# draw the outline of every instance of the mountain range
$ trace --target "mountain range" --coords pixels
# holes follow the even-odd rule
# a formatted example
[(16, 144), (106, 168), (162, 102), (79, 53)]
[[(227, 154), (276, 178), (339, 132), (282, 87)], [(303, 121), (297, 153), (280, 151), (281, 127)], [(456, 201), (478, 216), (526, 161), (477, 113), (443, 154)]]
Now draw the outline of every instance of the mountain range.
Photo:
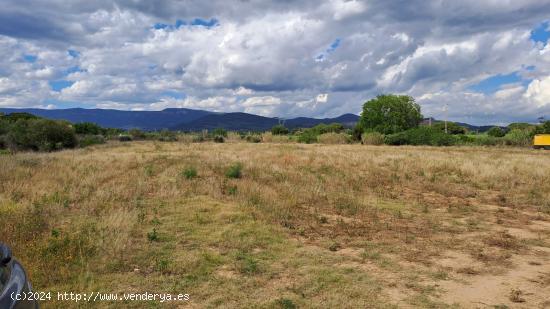
[[(360, 117), (354, 114), (345, 114), (338, 117), (321, 119), (305, 117), (286, 119), (261, 116), (242, 112), (222, 113), (183, 108), (169, 108), (159, 111), (128, 111), (108, 109), (88, 109), (80, 108), (58, 109), (47, 109), (25, 108), (21, 109), (7, 108), (0, 108), (0, 113), (24, 112), (51, 119), (66, 120), (74, 123), (85, 122), (92, 122), (104, 127), (127, 129), (135, 128), (147, 131), (152, 131), (164, 129), (186, 131), (196, 131), (207, 129), (223, 128), (227, 130), (246, 131), (266, 131), (278, 124), (284, 124), (287, 128), (312, 127), (321, 123), (340, 123), (347, 127), (353, 127)], [(484, 132), (494, 126), (476, 126), (465, 123), (456, 123), (472, 131)], [(423, 122), (428, 123), (430, 118), (425, 118)], [(431, 118), (434, 123), (439, 121)]]
[(171, 130), (194, 131), (208, 129), (223, 128), (229, 130), (240, 130), (263, 131), (268, 130), (278, 124), (284, 124), (287, 128), (311, 127), (321, 123), (332, 123), (337, 122), (349, 127), (353, 126), (360, 117), (353, 114), (345, 114), (335, 118), (328, 118), (320, 119), (304, 117), (289, 119), (283, 119), (272, 117), (267, 117), (240, 112), (232, 113), (221, 113), (183, 108), (168, 108), (161, 111), (127, 111), (108, 109), (85, 109), (81, 108), (59, 109), (44, 109), (26, 108), (22, 109), (6, 108), (0, 108), (0, 113), (10, 114), (16, 112), (24, 112), (49, 119), (66, 120), (74, 123), (85, 122), (92, 122), (104, 127), (127, 129), (136, 128), (147, 131), (167, 129)]

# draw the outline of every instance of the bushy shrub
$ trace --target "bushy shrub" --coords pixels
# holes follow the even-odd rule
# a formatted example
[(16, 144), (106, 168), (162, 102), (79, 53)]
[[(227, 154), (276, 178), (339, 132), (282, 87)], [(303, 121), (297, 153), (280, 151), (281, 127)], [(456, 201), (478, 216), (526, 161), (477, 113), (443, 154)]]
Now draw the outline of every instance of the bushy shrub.
[(514, 129), (513, 129), (507, 133), (503, 138), (506, 145), (519, 146), (530, 146), (532, 142), (532, 136), (528, 130)]
[(298, 142), (308, 144), (315, 143), (318, 141), (317, 138), (318, 134), (311, 130), (305, 130), (299, 134), (298, 137)]
[(367, 133), (363, 133), (361, 136), (361, 140), (362, 144), (369, 145), (380, 145), (384, 144), (384, 135), (380, 133), (376, 132), (369, 132)]
[(228, 178), (241, 178), (242, 174), (242, 164), (240, 163), (235, 163), (229, 167), (226, 171), (225, 176)]
[(75, 123), (73, 126), (75, 130), (76, 134), (91, 135), (99, 135), (104, 133), (102, 128), (98, 125), (94, 123), (88, 122), (84, 122), (80, 123)]
[(146, 138), (146, 134), (142, 131), (139, 129), (136, 128), (128, 130), (128, 134), (130, 135), (133, 140), (137, 140), (144, 139)]
[(457, 141), (455, 137), (449, 134), (446, 134), (436, 129), (428, 127), (417, 127), (419, 128), (412, 129), (394, 134), (388, 135), (385, 136), (385, 143), (391, 145), (424, 145), (443, 146), (447, 146), (454, 145)]
[(339, 133), (345, 130), (345, 128), (342, 124), (338, 123), (334, 123), (328, 124), (321, 123), (307, 130), (309, 130), (318, 135), (328, 133)]
[(20, 118), (10, 125), (9, 131), (6, 136), (6, 141), (9, 146), (15, 150), (28, 150), (51, 151), (67, 148), (74, 148), (77, 144), (77, 138), (73, 127), (68, 122), (37, 118)]
[(225, 129), (221, 128), (217, 128), (213, 130), (212, 133), (213, 136), (221, 136), (225, 138), (226, 136), (227, 138), (227, 131)]
[(475, 145), (484, 146), (493, 146), (502, 145), (503, 143), (502, 139), (487, 135), (479, 135), (474, 139), (474, 143)]
[(465, 134), (463, 135), (457, 135), (456, 138), (458, 144), (465, 145), (470, 145), (475, 144), (476, 140), (476, 137), (469, 135), (465, 135)]
[(5, 149), (7, 148), (7, 144), (5, 136), (1, 135), (0, 136), (0, 150)]
[(82, 135), (78, 137), (78, 143), (80, 147), (85, 147), (98, 144), (102, 144), (105, 143), (105, 138), (101, 135)]
[(117, 128), (103, 128), (103, 135), (108, 138), (115, 138), (119, 136), (117, 135), (124, 133), (124, 130)]
[(11, 113), (7, 115), (3, 115), (1, 116), (3, 120), (13, 123), (18, 121), (19, 120), (25, 120), (39, 119), (40, 117), (34, 115), (29, 113), (21, 112), (22, 113), (15, 112), (17, 113)]
[[(467, 133), (467, 129), (453, 122), (447, 122), (447, 131), (449, 134), (458, 135), (466, 134)], [(439, 130), (443, 132), (445, 132), (445, 122), (436, 122), (432, 127)]]
[(224, 143), (225, 141), (224, 137), (221, 135), (215, 135), (213, 139), (214, 142), (219, 143)]
[(487, 135), (491, 136), (492, 137), (501, 137), (505, 136), (506, 133), (502, 128), (498, 127), (493, 127), (487, 131)]
[(289, 134), (289, 129), (287, 128), (283, 125), (280, 124), (275, 126), (271, 129), (271, 133), (274, 135), (285, 135)]
[(325, 144), (345, 144), (349, 143), (350, 139), (349, 136), (343, 133), (334, 133), (330, 132), (332, 133), (325, 133), (321, 134), (317, 137), (317, 141), (320, 143)]
[(182, 175), (187, 179), (192, 179), (196, 177), (197, 177), (197, 171), (195, 167), (187, 167), (182, 171)]

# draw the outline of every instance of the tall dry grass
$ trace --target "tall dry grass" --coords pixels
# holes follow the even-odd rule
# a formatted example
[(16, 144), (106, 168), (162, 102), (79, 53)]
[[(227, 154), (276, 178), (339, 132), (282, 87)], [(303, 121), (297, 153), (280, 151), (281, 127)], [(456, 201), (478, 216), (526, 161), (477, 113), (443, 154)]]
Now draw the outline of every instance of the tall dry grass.
[[(192, 257), (180, 257), (183, 262), (210, 270), (193, 278), (209, 277), (215, 269), (223, 269), (226, 257), (236, 251), (231, 267), (254, 273), (257, 267), (268, 285), (269, 270), (285, 259), (279, 240), (254, 237), (243, 243), (246, 232), (257, 236), (267, 226), (286, 238), (299, 239), (310, 246), (338, 251), (342, 248), (363, 248), (366, 243), (389, 255), (396, 255), (405, 260), (428, 263), (430, 257), (455, 244), (467, 251), (478, 248), (449, 242), (444, 245), (434, 243), (468, 231), (472, 226), (456, 225), (453, 220), (482, 220), (486, 212), (479, 205), (498, 205), (514, 211), (526, 211), (538, 214), (538, 220), (547, 220), (550, 212), (550, 157), (544, 152), (518, 149), (406, 147), (343, 145), (259, 144), (234, 142), (225, 144), (133, 142), (128, 144), (116, 143), (84, 149), (47, 153), (27, 153), (0, 156), (0, 241), (9, 243), (17, 256), (26, 266), (36, 287), (42, 290), (50, 288), (89, 286), (117, 286), (100, 278), (131, 273), (136, 269), (145, 269), (150, 276), (186, 276), (188, 270), (162, 266), (188, 247), (200, 246), (202, 253)], [(220, 202), (221, 206), (193, 206), (193, 215), (186, 213), (186, 201), (199, 196)], [(304, 264), (315, 263), (309, 255), (300, 255), (303, 265), (295, 265), (297, 271), (306, 271), (308, 280), (319, 274)], [(234, 180), (226, 177), (226, 169), (238, 161), (243, 167), (242, 177)], [(244, 222), (234, 227), (230, 239), (222, 234), (211, 240), (215, 230), (237, 222)], [(208, 214), (226, 204), (237, 205), (234, 211), (217, 218)], [(266, 250), (282, 254), (278, 263), (267, 255), (255, 263), (253, 259)], [(154, 230), (164, 242), (152, 248), (147, 235)], [(191, 180), (182, 176), (182, 170), (195, 167), (199, 175)], [(373, 253), (367, 256), (383, 267), (391, 264)], [(217, 258), (209, 257), (213, 248), (219, 250)], [(523, 215), (506, 220), (531, 220)], [(193, 238), (171, 238), (179, 233)], [(327, 256), (326, 263), (336, 263)]]

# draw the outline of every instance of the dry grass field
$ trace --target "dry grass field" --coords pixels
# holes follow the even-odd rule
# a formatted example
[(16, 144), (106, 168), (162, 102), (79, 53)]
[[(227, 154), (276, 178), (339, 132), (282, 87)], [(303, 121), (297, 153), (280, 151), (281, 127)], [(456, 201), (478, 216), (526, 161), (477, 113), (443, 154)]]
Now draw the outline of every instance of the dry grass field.
[[(132, 302), (62, 303), (55, 301), (43, 303), (43, 308), (75, 307), (186, 308), (446, 308), (550, 308), (550, 152), (510, 148), (454, 147), (447, 148), (344, 145), (314, 145), (263, 143), (192, 143), (130, 142), (43, 154), (27, 153), (0, 156), (0, 240), (10, 244), (16, 257), (26, 266), (36, 291), (70, 291), (190, 293), (189, 303)], [(238, 162), (242, 167), (241, 178), (227, 177), (227, 169)]]

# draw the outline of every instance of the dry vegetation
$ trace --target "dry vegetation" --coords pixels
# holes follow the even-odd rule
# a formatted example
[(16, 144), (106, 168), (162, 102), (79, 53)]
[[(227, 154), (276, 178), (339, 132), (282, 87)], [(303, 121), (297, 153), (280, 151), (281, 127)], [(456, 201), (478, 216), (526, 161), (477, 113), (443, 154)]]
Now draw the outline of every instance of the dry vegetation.
[[(132, 142), (110, 144), (83, 149), (44, 154), (25, 153), (0, 156), (0, 235), (26, 267), (37, 291), (76, 291), (189, 293), (192, 299), (182, 307), (342, 308), (451, 307), (544, 308), (550, 305), (550, 153), (542, 151), (472, 147), (451, 148), (289, 144)], [(68, 303), (62, 307), (121, 306), (114, 303)], [(227, 169), (236, 163), (242, 163), (242, 174), (228, 173)], [(175, 303), (148, 302), (146, 306), (173, 308)], [(43, 303), (43, 308), (57, 308), (60, 302)], [(143, 302), (128, 302), (125, 307), (143, 307)]]

